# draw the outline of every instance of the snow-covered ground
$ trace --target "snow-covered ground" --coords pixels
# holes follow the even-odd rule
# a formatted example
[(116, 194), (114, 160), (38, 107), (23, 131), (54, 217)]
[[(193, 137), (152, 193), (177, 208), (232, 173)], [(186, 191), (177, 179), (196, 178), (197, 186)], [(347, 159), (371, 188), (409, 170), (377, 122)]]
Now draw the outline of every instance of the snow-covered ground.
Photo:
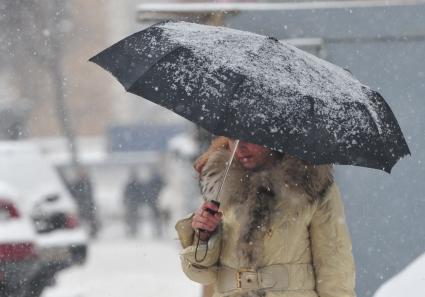
[[(179, 136), (170, 145), (171, 154), (164, 170), (168, 173), (165, 177), (166, 184), (159, 198), (159, 206), (163, 209), (170, 209), (170, 226), (165, 226), (163, 239), (154, 239), (152, 230), (153, 226), (145, 222), (141, 223), (140, 237), (131, 240), (125, 236), (124, 219), (124, 211), (122, 203), (122, 190), (128, 174), (129, 166), (113, 166), (112, 162), (108, 162), (109, 166), (100, 166), (101, 158), (91, 160), (95, 163), (90, 163), (96, 191), (96, 200), (98, 205), (102, 228), (98, 239), (90, 243), (88, 261), (84, 266), (67, 269), (58, 275), (56, 285), (45, 290), (42, 297), (137, 297), (148, 296), (161, 297), (170, 296), (201, 297), (201, 286), (187, 279), (180, 268), (179, 255), (180, 246), (173, 227), (175, 221), (199, 205), (197, 183), (188, 155), (194, 154), (194, 149), (186, 138)], [(151, 218), (152, 214), (144, 208), (141, 213), (142, 218)], [(147, 168), (147, 164), (141, 163), (139, 158), (133, 161), (139, 160), (140, 168)], [(93, 152), (100, 151), (98, 147), (93, 146)], [(44, 145), (46, 153), (50, 150)], [(56, 151), (51, 147), (50, 152)]]
[(187, 279), (180, 268), (179, 257), (179, 243), (170, 236), (163, 240), (153, 239), (147, 225), (139, 238), (133, 239), (125, 238), (122, 224), (112, 224), (105, 227), (99, 239), (91, 244), (88, 261), (84, 266), (72, 268), (59, 274), (56, 285), (45, 290), (43, 297), (137, 297), (146, 296), (165, 297), (174, 296), (197, 297), (201, 296), (201, 287)]
[(398, 274), (392, 278), (380, 287), (375, 294), (374, 297), (399, 297), (403, 296), (410, 297), (425, 297), (425, 253), (410, 264), (402, 271)]

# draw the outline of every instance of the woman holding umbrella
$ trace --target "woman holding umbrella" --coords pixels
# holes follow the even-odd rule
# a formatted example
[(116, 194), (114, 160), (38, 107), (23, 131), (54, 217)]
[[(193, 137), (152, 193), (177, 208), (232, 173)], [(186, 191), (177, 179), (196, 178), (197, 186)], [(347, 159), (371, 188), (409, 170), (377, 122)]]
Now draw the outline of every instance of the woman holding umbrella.
[(201, 189), (206, 202), (193, 214), (177, 223), (176, 228), (183, 247), (181, 258), (183, 270), (190, 279), (205, 285), (214, 285), (214, 296), (251, 296), (354, 297), (355, 271), (350, 238), (345, 221), (344, 212), (339, 192), (332, 176), (332, 166), (328, 165), (315, 166), (289, 155), (276, 152), (262, 146), (241, 141), (236, 150), (235, 161), (230, 168), (228, 176), (221, 192), (220, 213), (212, 214), (209, 209), (218, 210), (216, 205), (208, 201), (217, 193), (234, 141), (220, 136), (213, 143), (208, 151), (196, 161), (195, 168), (200, 174)]
[[(354, 288), (355, 273), (350, 241), (339, 191), (333, 180), (331, 164), (355, 165), (383, 170), (389, 173), (398, 160), (410, 152), (396, 119), (389, 106), (379, 93), (364, 85), (344, 69), (302, 51), (275, 38), (233, 29), (182, 22), (169, 22), (159, 23), (125, 38), (90, 59), (113, 74), (128, 91), (169, 109), (216, 135), (223, 135), (246, 141), (237, 146), (238, 141), (220, 137), (196, 165), (200, 178), (202, 193), (206, 201), (221, 199), (220, 214), (216, 214), (218, 207), (207, 201), (191, 216), (178, 222), (176, 227), (183, 247), (181, 257), (184, 271), (192, 279), (203, 284), (214, 284), (216, 296), (355, 297)], [(231, 162), (236, 153), (236, 162)]]

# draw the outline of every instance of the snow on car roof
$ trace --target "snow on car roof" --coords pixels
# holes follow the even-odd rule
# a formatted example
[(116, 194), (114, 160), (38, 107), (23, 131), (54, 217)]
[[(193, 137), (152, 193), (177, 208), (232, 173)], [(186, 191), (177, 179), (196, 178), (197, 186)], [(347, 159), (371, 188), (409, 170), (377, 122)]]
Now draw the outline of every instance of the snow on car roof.
[(53, 166), (41, 153), (37, 145), (33, 143), (25, 141), (22, 142), (0, 141), (0, 180), (12, 187), (22, 195), (23, 207), (27, 210), (35, 204), (43, 199), (48, 195), (56, 194), (65, 197), (59, 204), (63, 207), (70, 208), (74, 208), (75, 206)]
[(19, 195), (17, 191), (5, 182), (1, 180), (0, 181), (0, 197), (5, 198), (16, 199)]

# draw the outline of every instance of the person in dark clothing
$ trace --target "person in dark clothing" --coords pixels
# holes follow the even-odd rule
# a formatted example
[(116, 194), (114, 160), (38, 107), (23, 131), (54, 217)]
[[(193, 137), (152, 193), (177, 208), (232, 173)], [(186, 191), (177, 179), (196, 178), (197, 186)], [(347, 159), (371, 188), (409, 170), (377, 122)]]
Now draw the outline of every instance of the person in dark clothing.
[(125, 219), (127, 227), (127, 232), (129, 236), (136, 236), (139, 230), (140, 210), (142, 207), (147, 206), (151, 211), (154, 223), (155, 229), (154, 231), (156, 236), (162, 236), (162, 225), (161, 214), (159, 210), (157, 202), (159, 193), (163, 185), (162, 179), (156, 172), (151, 176), (149, 180), (142, 182), (138, 176), (136, 171), (132, 170), (128, 181), (125, 187), (124, 192)]
[(161, 190), (163, 186), (163, 180), (161, 176), (156, 172), (155, 172), (148, 181), (144, 190), (144, 197), (143, 204), (146, 204), (152, 211), (153, 216), (153, 220), (154, 232), (157, 237), (162, 237), (162, 219), (163, 217), (160, 210), (158, 206), (158, 197)]
[(78, 206), (79, 214), (80, 219), (89, 226), (90, 236), (93, 238), (97, 236), (99, 228), (99, 224), (96, 211), (96, 205), (93, 196), (93, 188), (90, 177), (86, 170), (81, 167), (77, 169), (77, 175), (74, 181), (70, 185), (70, 191), (72, 195), (76, 201)]
[(138, 231), (139, 217), (139, 207), (141, 199), (143, 195), (143, 185), (138, 176), (136, 171), (134, 169), (130, 172), (130, 176), (124, 190), (124, 200), (125, 216), (125, 220), (127, 228), (127, 232), (129, 236), (133, 236), (137, 235)]

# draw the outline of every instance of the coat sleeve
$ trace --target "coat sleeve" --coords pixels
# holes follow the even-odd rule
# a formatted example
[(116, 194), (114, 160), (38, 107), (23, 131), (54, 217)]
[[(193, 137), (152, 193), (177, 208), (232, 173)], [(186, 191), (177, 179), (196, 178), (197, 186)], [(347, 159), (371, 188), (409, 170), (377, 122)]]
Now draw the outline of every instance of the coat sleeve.
[(219, 258), (221, 246), (221, 225), (218, 229), (210, 238), (208, 242), (200, 242), (197, 247), (197, 239), (191, 226), (193, 214), (177, 222), (176, 229), (180, 241), (182, 246), (182, 249), (180, 253), (180, 258), (183, 271), (187, 275), (189, 279), (204, 285), (208, 285), (216, 282), (217, 278), (217, 263)]
[(330, 188), (322, 201), (318, 203), (318, 206), (313, 215), (310, 227), (311, 244), (313, 260), (316, 278), (316, 289), (320, 297), (356, 297), (354, 289), (355, 285), (355, 269), (350, 236), (345, 220), (344, 210), (338, 187), (334, 183)]

